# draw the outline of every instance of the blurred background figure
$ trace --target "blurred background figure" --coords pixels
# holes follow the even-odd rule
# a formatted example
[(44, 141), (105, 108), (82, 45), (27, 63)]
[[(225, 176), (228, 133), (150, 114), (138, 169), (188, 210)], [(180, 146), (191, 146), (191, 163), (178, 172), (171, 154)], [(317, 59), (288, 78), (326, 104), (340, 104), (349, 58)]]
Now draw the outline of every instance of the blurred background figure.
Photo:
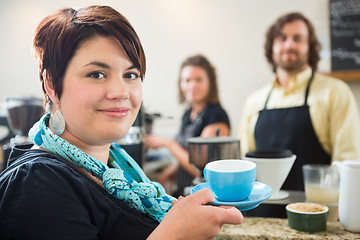
[[(321, 164), (327, 166), (334, 160), (356, 159), (360, 158), (360, 142), (356, 140), (360, 132), (360, 122), (358, 109), (354, 96), (347, 84), (342, 81), (321, 74), (316, 70), (320, 59), (319, 51), (321, 47), (312, 24), (303, 14), (295, 12), (286, 14), (277, 19), (269, 28), (266, 34), (265, 53), (267, 60), (270, 64), (275, 75), (271, 82), (249, 96), (244, 107), (240, 128), (241, 149), (243, 154), (255, 151), (262, 151), (272, 149), (287, 149), (292, 151), (297, 157), (286, 179), (281, 188), (283, 190), (304, 191), (304, 184), (302, 167), (307, 164)], [(276, 217), (286, 218), (285, 205), (265, 204), (258, 208), (247, 212), (247, 216)], [(277, 174), (276, 170), (273, 174)]]
[(323, 75), (316, 71), (320, 59), (319, 52), (321, 47), (312, 24), (302, 13), (290, 13), (280, 17), (267, 31), (265, 46), (265, 55), (275, 74), (272, 82), (253, 93), (247, 99), (242, 116), (239, 135), (241, 142), (241, 153), (245, 154), (254, 150), (281, 149), (290, 149), (297, 157), (293, 166), (281, 189), (304, 191), (302, 166), (309, 163), (328, 164), (333, 160), (360, 159), (360, 143), (357, 139), (360, 133), (360, 122), (358, 108), (354, 96), (347, 84), (342, 81)]
[(222, 136), (228, 136), (230, 133), (230, 123), (228, 115), (221, 105), (219, 98), (216, 71), (207, 58), (201, 55), (197, 55), (187, 58), (182, 64), (180, 70), (178, 83), (179, 91), (179, 102), (187, 105), (187, 109), (183, 115), (180, 129), (174, 139), (161, 136), (151, 135), (147, 135), (145, 139), (145, 146), (148, 148), (156, 148), (163, 147), (167, 148), (176, 159), (176, 163), (166, 168), (157, 180), (164, 186), (169, 186), (168, 182), (176, 182), (176, 189), (173, 193), (174, 196), (184, 195), (184, 187), (191, 185), (194, 178), (200, 175), (199, 171), (189, 163), (189, 155), (188, 151), (187, 140), (192, 137), (212, 137), (217, 135)]

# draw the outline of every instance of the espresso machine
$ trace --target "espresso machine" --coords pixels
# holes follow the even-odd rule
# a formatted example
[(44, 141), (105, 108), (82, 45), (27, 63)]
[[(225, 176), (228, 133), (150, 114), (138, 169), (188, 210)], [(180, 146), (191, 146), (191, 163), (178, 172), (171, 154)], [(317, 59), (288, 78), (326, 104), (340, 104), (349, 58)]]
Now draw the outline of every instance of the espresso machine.
[(0, 102), (0, 172), (5, 168), (3, 167), (7, 164), (4, 163), (4, 155), (3, 146), (9, 143), (11, 138), (15, 137), (15, 135), (11, 129), (8, 123), (7, 116), (7, 110), (5, 104), (2, 102)]
[[(147, 151), (144, 147), (144, 139), (146, 134), (151, 134), (154, 121), (159, 118), (163, 118), (160, 113), (154, 112), (156, 113), (147, 113), (143, 103), (140, 108), (139, 112), (133, 124), (129, 130), (126, 136), (121, 139), (121, 140), (117, 142), (139, 165), (142, 169), (145, 162), (146, 156), (146, 151)], [(172, 117), (166, 117), (171, 118)]]
[(4, 97), (3, 100), (3, 106), (5, 107), (7, 116), (6, 116), (9, 128), (14, 135), (8, 142), (3, 145), (3, 158), (2, 165), (0, 170), (5, 169), (9, 155), (11, 151), (14, 146), (19, 145), (27, 144), (31, 143), (28, 137), (28, 133), (33, 124), (39, 120), (44, 113), (43, 100), (38, 98), (30, 97)]
[(141, 167), (143, 167), (144, 159), (144, 145), (145, 129), (144, 120), (145, 122), (144, 115), (144, 110), (143, 106), (141, 106), (137, 116), (133, 124), (130, 128), (126, 136), (124, 136), (121, 140), (117, 142), (138, 164)]
[[(15, 135), (11, 129), (8, 122), (7, 117), (7, 110), (5, 104), (2, 102), (0, 102), (0, 144), (1, 146), (8, 143), (9, 142), (11, 138), (15, 137)], [(2, 150), (2, 147), (1, 148)]]

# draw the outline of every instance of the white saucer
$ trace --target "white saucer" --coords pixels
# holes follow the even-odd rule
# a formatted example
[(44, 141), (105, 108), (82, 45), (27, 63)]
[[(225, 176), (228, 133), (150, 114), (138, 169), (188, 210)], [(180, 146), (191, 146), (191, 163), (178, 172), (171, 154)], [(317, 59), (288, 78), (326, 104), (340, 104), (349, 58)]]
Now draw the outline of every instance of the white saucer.
[[(215, 199), (215, 201), (209, 203), (210, 205), (219, 206), (223, 205), (228, 206), (234, 206), (240, 210), (240, 211), (244, 211), (252, 209), (257, 207), (260, 203), (264, 201), (270, 197), (272, 193), (272, 189), (268, 185), (258, 182), (254, 182), (253, 189), (249, 197), (246, 199), (242, 201), (236, 202), (226, 202)], [(192, 194), (204, 188), (208, 188), (210, 189), (208, 184), (207, 182), (196, 185), (192, 188), (190, 192)]]
[(289, 193), (286, 191), (280, 190), (279, 192), (272, 194), (270, 198), (268, 199), (269, 201), (274, 200), (279, 200), (284, 199), (289, 197)]

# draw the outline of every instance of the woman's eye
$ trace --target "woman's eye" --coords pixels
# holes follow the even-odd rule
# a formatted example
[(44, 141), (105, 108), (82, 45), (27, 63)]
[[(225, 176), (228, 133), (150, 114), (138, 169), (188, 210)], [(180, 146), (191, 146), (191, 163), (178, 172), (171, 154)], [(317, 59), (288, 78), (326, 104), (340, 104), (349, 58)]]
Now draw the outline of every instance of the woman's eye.
[(102, 79), (105, 78), (105, 74), (104, 74), (100, 72), (93, 72), (89, 74), (88, 73), (87, 77), (98, 79)]
[(131, 72), (130, 73), (126, 73), (124, 77), (128, 79), (134, 80), (140, 77), (139, 76), (137, 73)]

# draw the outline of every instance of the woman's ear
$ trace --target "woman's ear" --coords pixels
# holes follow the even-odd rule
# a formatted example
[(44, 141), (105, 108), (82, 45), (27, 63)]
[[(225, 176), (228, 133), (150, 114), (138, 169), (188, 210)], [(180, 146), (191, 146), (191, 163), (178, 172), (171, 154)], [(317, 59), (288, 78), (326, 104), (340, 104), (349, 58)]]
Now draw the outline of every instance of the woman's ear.
[(44, 84), (45, 90), (47, 94), (53, 103), (57, 104), (58, 105), (60, 101), (59, 100), (55, 91), (54, 85), (53, 85), (52, 81), (49, 80), (46, 75), (46, 74), (45, 70), (43, 74)]

